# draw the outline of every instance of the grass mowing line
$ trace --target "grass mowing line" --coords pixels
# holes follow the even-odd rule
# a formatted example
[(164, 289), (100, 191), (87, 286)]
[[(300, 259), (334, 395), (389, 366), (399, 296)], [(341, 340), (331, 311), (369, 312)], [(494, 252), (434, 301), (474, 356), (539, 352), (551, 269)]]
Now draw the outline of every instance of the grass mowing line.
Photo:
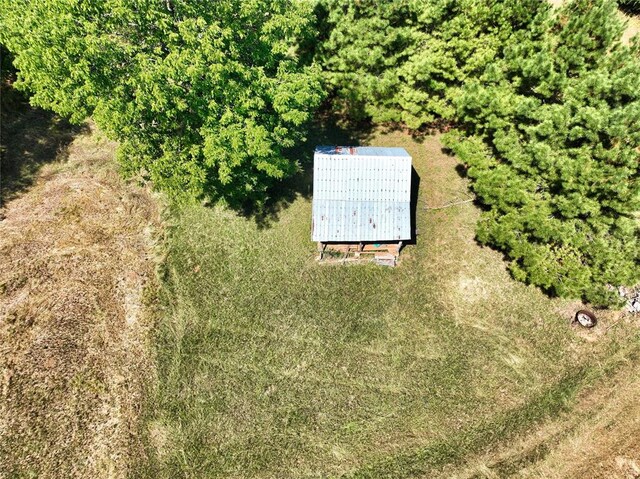
[[(235, 328), (228, 326), (209, 326), (207, 334), (212, 336), (223, 336), (228, 335), (239, 336), (253, 340), (274, 340), (295, 345), (322, 347), (324, 343), (318, 340), (313, 340), (297, 337), (283, 337), (274, 332), (257, 332), (247, 328)], [(392, 393), (409, 392), (408, 388), (401, 388), (397, 386), (389, 386), (379, 383), (373, 383), (355, 380), (341, 380), (334, 377), (330, 379), (319, 377), (299, 377), (298, 380), (324, 385), (330, 384), (338, 386), (359, 387), (366, 389)], [(270, 373), (275, 377), (282, 373), (278, 370), (266, 365), (254, 366), (248, 363), (241, 365), (243, 372), (264, 373)], [(355, 348), (360, 353), (372, 356), (379, 356), (383, 358), (393, 358), (393, 353), (373, 350), (368, 347), (359, 346)], [(405, 360), (412, 357), (414, 361), (427, 360), (436, 360), (442, 358), (431, 354), (419, 354), (415, 352), (403, 352)], [(207, 366), (223, 366), (228, 363), (228, 357), (206, 357)]]
[(555, 414), (567, 411), (570, 403), (584, 384), (588, 369), (583, 369), (564, 378), (560, 382), (529, 401), (523, 406), (507, 413), (500, 418), (456, 435), (449, 440), (438, 442), (420, 450), (383, 459), (352, 473), (340, 477), (346, 479), (380, 479), (384, 478), (397, 479), (421, 476), (434, 469), (445, 465), (458, 464), (470, 454), (476, 453), (484, 447), (507, 440), (522, 432), (527, 428), (536, 425)]
[[(421, 181), (417, 223), (422, 235), (404, 251), (401, 266), (391, 270), (369, 265), (354, 267), (322, 267), (311, 259), (316, 247), (309, 239), (311, 205), (306, 198), (297, 198), (267, 229), (221, 208), (187, 207), (174, 212), (165, 268), (165, 315), (158, 330), (159, 386), (157, 409), (151, 420), (159, 451), (157, 477), (196, 477), (298, 478), (342, 477), (379, 465), (375, 472), (385, 473), (383, 466), (425, 470), (438, 457), (461, 461), (464, 455), (496, 440), (508, 427), (517, 430), (510, 415), (527, 414), (526, 403), (532, 398), (539, 402), (540, 391), (563, 387), (560, 382), (579, 368), (586, 353), (601, 357), (611, 342), (610, 333), (597, 342), (586, 342), (567, 327), (573, 304), (544, 296), (540, 291), (510, 280), (500, 253), (478, 246), (473, 239), (477, 208), (458, 208), (426, 213), (420, 205), (445, 203), (465, 189), (466, 182), (456, 171), (457, 160), (444, 154), (436, 136), (419, 143), (398, 132), (376, 134), (375, 145), (407, 147)], [(532, 420), (522, 417), (523, 429)]]
[[(637, 452), (640, 448), (636, 440), (640, 426), (637, 401), (637, 394), (640, 376), (637, 370), (640, 347), (639, 337), (636, 332), (635, 340), (588, 371), (582, 388), (573, 402), (570, 413), (546, 420), (539, 426), (514, 440), (472, 457), (465, 458), (465, 466), (456, 471), (456, 478), (463, 479), (486, 477), (537, 477), (561, 479), (591, 477), (633, 477), (634, 474), (616, 474), (620, 469), (620, 459), (638, 457)], [(447, 468), (435, 477), (442, 478), (451, 477), (451, 468)]]

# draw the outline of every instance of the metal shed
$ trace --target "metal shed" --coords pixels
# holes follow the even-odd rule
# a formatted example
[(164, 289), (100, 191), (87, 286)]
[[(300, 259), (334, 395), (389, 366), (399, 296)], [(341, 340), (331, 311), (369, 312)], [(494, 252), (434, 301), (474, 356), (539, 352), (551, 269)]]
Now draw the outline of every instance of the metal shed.
[(312, 217), (312, 239), (324, 248), (327, 243), (359, 243), (361, 252), (365, 242), (396, 243), (399, 249), (401, 242), (412, 238), (411, 223), (411, 192), (412, 158), (404, 148), (320, 146), (316, 148), (314, 155), (313, 208)]

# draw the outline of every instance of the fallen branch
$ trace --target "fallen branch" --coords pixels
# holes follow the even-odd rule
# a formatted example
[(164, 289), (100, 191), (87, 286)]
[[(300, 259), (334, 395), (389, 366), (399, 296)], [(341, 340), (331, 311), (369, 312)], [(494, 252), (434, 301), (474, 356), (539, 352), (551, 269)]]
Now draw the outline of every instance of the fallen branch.
[(450, 207), (459, 205), (472, 202), (475, 200), (473, 199), (468, 199), (470, 200), (465, 200), (452, 203), (449, 203), (442, 206), (436, 207), (426, 207), (427, 210), (438, 210), (448, 208)]

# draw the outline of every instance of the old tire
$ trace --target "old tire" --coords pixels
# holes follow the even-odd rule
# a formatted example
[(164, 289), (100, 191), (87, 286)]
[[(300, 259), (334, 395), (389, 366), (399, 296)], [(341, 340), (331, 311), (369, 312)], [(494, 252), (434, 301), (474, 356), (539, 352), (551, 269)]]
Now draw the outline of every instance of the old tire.
[(574, 321), (581, 326), (587, 328), (593, 328), (597, 323), (597, 319), (594, 313), (588, 310), (580, 310), (576, 313)]

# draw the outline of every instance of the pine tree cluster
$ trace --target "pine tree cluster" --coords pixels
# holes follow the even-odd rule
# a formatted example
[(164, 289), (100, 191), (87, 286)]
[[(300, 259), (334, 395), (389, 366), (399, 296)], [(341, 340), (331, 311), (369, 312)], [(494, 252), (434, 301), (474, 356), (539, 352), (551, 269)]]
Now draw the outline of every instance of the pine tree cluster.
[(616, 2), (608, 0), (575, 0), (554, 11), (546, 2), (522, 0), (509, 1), (435, 0), (390, 2), (325, 0), (324, 40), (318, 54), (339, 109), (355, 116), (369, 116), (375, 121), (398, 121), (417, 129), (442, 119), (459, 127), (444, 139), (466, 167), (473, 189), (484, 209), (477, 231), (477, 239), (506, 253), (513, 276), (563, 297), (583, 298), (601, 306), (616, 303), (616, 286), (636, 284), (640, 279), (640, 41), (626, 47), (620, 43), (623, 26), (617, 14)]
[(459, 88), (469, 79), (477, 78), (501, 53), (515, 32), (527, 29), (539, 11), (548, 11), (548, 5), (540, 0), (358, 0), (321, 0), (319, 5), (320, 15), (319, 29), (322, 41), (318, 45), (316, 56), (325, 73), (325, 78), (337, 109), (356, 119), (370, 118), (375, 122), (400, 122), (413, 129), (418, 129), (439, 121), (456, 119), (456, 111), (452, 101), (458, 94)]
[(457, 116), (465, 131), (449, 136), (449, 144), (467, 166), (477, 197), (488, 208), (477, 229), (478, 240), (506, 252), (514, 276), (563, 297), (584, 298), (598, 305), (613, 304), (617, 298), (616, 286), (636, 284), (640, 279), (640, 181), (640, 42), (628, 47), (619, 43), (623, 27), (617, 15), (615, 2), (577, 0), (555, 13), (539, 16), (526, 31), (518, 32), (500, 59), (492, 63), (480, 77), (467, 82), (455, 101)]

